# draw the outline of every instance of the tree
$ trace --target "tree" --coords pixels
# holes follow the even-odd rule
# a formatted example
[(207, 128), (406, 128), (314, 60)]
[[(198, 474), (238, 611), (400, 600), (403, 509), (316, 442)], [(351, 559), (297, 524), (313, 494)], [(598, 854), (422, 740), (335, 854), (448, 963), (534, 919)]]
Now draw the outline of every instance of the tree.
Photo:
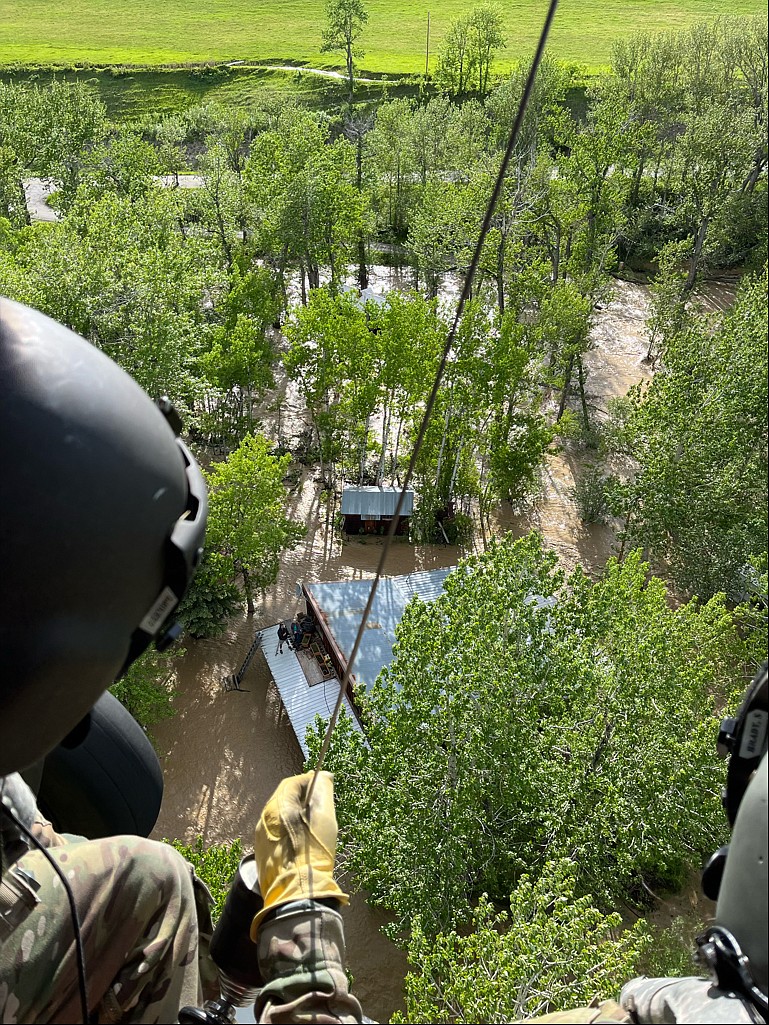
[(177, 617), (188, 633), (194, 638), (208, 638), (220, 636), (224, 631), (230, 619), (242, 610), (242, 595), (233, 578), (229, 562), (220, 553), (205, 550), (192, 583), (178, 608)]
[[(376, 377), (371, 371), (373, 346), (365, 311), (350, 292), (333, 297), (325, 288), (312, 291), (307, 307), (297, 309), (285, 328), (290, 347), (283, 360), (289, 379), (297, 381), (304, 395), (316, 435), (321, 474), (324, 480), (334, 480), (333, 466), (342, 458), (344, 431), (361, 429), (375, 408), (378, 388)], [(346, 447), (354, 460), (361, 442), (360, 438)]]
[(453, 20), (441, 44), (436, 72), (436, 82), (452, 96), (461, 96), (472, 90), (476, 90), (480, 96), (485, 96), (489, 88), (491, 66), (496, 52), (506, 44), (502, 29), (503, 21), (501, 12), (496, 6), (485, 4)]
[(442, 1023), (469, 1022), (504, 1023), (580, 1006), (615, 995), (619, 981), (634, 976), (638, 959), (652, 941), (643, 918), (624, 931), (619, 913), (606, 915), (591, 905), (591, 896), (576, 896), (576, 865), (567, 859), (547, 863), (536, 876), (523, 875), (510, 899), (509, 911), (496, 913), (486, 897), (482, 897), (472, 916), (472, 931), (466, 934), (443, 933), (434, 938), (424, 933), (417, 917), (409, 944), (409, 959), (412, 969), (405, 981), (406, 1015), (397, 1014), (391, 1021)]
[(376, 112), (374, 127), (366, 139), (366, 166), (370, 177), (374, 183), (374, 204), (380, 215), (386, 222), (388, 229), (397, 240), (405, 235), (408, 217), (409, 198), (413, 189), (412, 178), (416, 170), (409, 141), (409, 129), (412, 117), (411, 105), (404, 97), (380, 104)]
[(470, 89), (471, 77), (474, 71), (472, 44), (470, 38), (470, 15), (464, 15), (453, 20), (440, 46), (436, 71), (436, 83), (453, 97), (463, 96)]
[(244, 854), (241, 840), (237, 839), (231, 844), (214, 844), (205, 846), (202, 836), (197, 836), (191, 844), (185, 844), (178, 840), (164, 841), (171, 844), (194, 867), (196, 875), (203, 881), (210, 892), (213, 899), (211, 910), (212, 919), (215, 925), (223, 910), (232, 881), (237, 871)]
[(626, 543), (643, 545), (681, 589), (705, 599), (723, 590), (734, 603), (744, 596), (751, 558), (766, 558), (767, 512), (767, 381), (762, 369), (767, 363), (767, 272), (742, 285), (733, 309), (717, 320), (691, 311), (680, 318), (680, 327), (665, 339), (660, 368), (646, 389), (633, 391), (615, 447), (633, 460), (623, 484), (621, 511), (624, 516)]
[(364, 56), (364, 50), (354, 46), (368, 20), (368, 13), (362, 0), (327, 0), (325, 13), (328, 26), (322, 31), (323, 41), (321, 52), (343, 51), (345, 56), (349, 94), (349, 102), (352, 106), (354, 91), (354, 58)]
[[(62, 202), (65, 209), (73, 199), (80, 183), (83, 168), (92, 147), (102, 139), (106, 131), (106, 111), (103, 104), (89, 87), (79, 83), (54, 82), (46, 88), (0, 83), (0, 135), (4, 146), (12, 151), (18, 185), (25, 173), (52, 178), (61, 186)], [(10, 163), (7, 155), (0, 158), (0, 166)]]
[(480, 96), (485, 96), (489, 89), (491, 67), (496, 52), (505, 46), (505, 37), (502, 31), (503, 19), (500, 9), (491, 5), (484, 5), (472, 11), (470, 25), (470, 37), (472, 61), (477, 74), (477, 89)]
[(392, 934), (407, 928), (418, 913), (426, 936), (453, 929), (470, 920), (470, 910), (482, 892), (498, 902), (514, 891), (524, 873), (539, 874), (547, 862), (567, 858), (576, 866), (576, 894), (592, 893), (600, 909), (643, 905), (647, 887), (680, 886), (691, 866), (720, 843), (726, 828), (719, 799), (723, 770), (714, 754), (713, 741), (722, 709), (741, 694), (744, 647), (721, 598), (671, 609), (664, 583), (650, 576), (637, 552), (620, 564), (612, 561), (595, 584), (579, 569), (566, 578), (535, 534), (521, 540), (492, 542), (486, 554), (462, 561), (434, 603), (411, 602), (398, 629), (394, 659), (362, 701), (367, 744), (343, 726), (333, 743), (327, 766), (335, 770), (341, 843), (346, 871), (394, 916)]
[(206, 394), (206, 422), (200, 426), (210, 443), (237, 445), (255, 426), (255, 405), (274, 384), (273, 365), (275, 354), (273, 343), (267, 332), (279, 315), (280, 305), (277, 282), (266, 268), (243, 272), (236, 265), (230, 278), (230, 289), (216, 310), (224, 322), (212, 330), (208, 349), (200, 356), (200, 367), (211, 387)]
[(52, 225), (37, 225), (16, 235), (4, 269), (4, 291), (12, 297), (50, 315), (97, 345), (134, 377), (151, 396), (169, 395), (192, 427), (195, 402), (199, 388), (196, 361), (207, 326), (206, 300), (223, 288), (226, 281), (215, 249), (208, 237), (187, 238), (179, 231), (180, 199), (177, 191), (153, 187), (135, 200), (108, 190), (98, 199), (84, 185), (65, 219)]
[(254, 591), (274, 583), (278, 576), (280, 554), (295, 547), (305, 533), (305, 527), (285, 515), (284, 508), (286, 496), (283, 479), (291, 460), (289, 456), (276, 457), (271, 455), (268, 440), (262, 436), (248, 435), (226, 460), (213, 466), (206, 474), (209, 490), (209, 517), (206, 548), (218, 555), (231, 578), (242, 574), (249, 615), (254, 613)]
[(151, 647), (136, 661), (130, 667), (110, 689), (113, 694), (146, 730), (161, 721), (174, 715), (172, 703), (175, 692), (173, 681), (176, 660), (185, 653), (183, 649), (176, 648), (172, 651), (160, 653)]
[(366, 230), (368, 217), (365, 199), (357, 185), (357, 163), (355, 149), (344, 137), (329, 143), (329, 128), (311, 113), (294, 109), (282, 111), (273, 130), (261, 134), (255, 141), (245, 174), (245, 191), (260, 226), (261, 245), (273, 257), (281, 276), (289, 262), (299, 262), (303, 302), (307, 302), (307, 283), (311, 289), (319, 287), (321, 269), (329, 269), (331, 290), (338, 288), (348, 260), (357, 256), (361, 234)]

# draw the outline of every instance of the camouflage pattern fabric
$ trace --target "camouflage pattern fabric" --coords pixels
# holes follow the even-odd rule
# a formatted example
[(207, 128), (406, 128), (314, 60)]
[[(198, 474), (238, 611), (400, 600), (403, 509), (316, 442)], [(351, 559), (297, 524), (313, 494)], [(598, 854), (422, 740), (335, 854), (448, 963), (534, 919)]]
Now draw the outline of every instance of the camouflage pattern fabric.
[(260, 926), (257, 942), (259, 963), (262, 976), (269, 981), (261, 990), (255, 1006), (255, 1017), (258, 1022), (273, 1025), (284, 1023), (361, 1023), (363, 1019), (360, 1004), (349, 992), (347, 979), (344, 971), (345, 949), (342, 917), (332, 906), (305, 899), (280, 906)]
[(637, 978), (626, 984), (622, 990), (619, 1004), (609, 1000), (591, 1007), (557, 1012), (528, 1020), (528, 1025), (544, 1023), (560, 1023), (564, 1025), (581, 1025), (585, 1023), (619, 1022), (643, 1025), (676, 1025), (681, 1022), (690, 1025), (751, 1025), (755, 1020), (740, 999), (714, 987), (709, 981), (696, 978)]
[[(9, 777), (3, 782), (3, 800), (47, 848), (66, 875), (76, 900), (85, 955), (89, 1010), (98, 1012), (98, 1021), (105, 1022), (165, 1023), (176, 1021), (180, 1006), (218, 995), (214, 967), (207, 950), (211, 932), (210, 897), (190, 866), (171, 846), (130, 835), (93, 841), (64, 839), (40, 816), (33, 799), (32, 811), (23, 789)], [(20, 837), (5, 847), (5, 872), (0, 882), (0, 1015), (3, 1022), (78, 1022), (82, 1020), (73, 929), (68, 899), (56, 872), (40, 851), (27, 851)], [(13, 841), (9, 827), (4, 838)]]
[(632, 1012), (632, 1020), (653, 1025), (665, 1025), (682, 1022), (692, 1025), (741, 1025), (749, 1025), (759, 1019), (752, 1017), (743, 1001), (737, 997), (717, 988), (707, 979), (692, 978), (638, 978), (625, 985), (620, 998), (622, 1005)]
[(612, 1000), (600, 1002), (596, 1000), (590, 1006), (556, 1012), (524, 1020), (528, 1023), (560, 1023), (560, 1025), (592, 1025), (592, 1023), (630, 1023), (634, 1021), (625, 1009)]

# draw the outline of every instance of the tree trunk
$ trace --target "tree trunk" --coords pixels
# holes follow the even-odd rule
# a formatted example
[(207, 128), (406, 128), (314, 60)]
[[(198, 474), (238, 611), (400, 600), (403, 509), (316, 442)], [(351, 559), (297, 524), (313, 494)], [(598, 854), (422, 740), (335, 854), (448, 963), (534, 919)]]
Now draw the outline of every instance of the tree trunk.
[(315, 427), (319, 450), (319, 459), (321, 478), (325, 480), (325, 474), (323, 458), (323, 440), (316, 422)]
[(247, 612), (249, 616), (253, 616), (255, 612), (255, 607), (253, 597), (253, 587), (248, 569), (243, 565), (241, 569), (244, 585), (244, 589), (247, 602)]
[(749, 175), (743, 184), (740, 192), (750, 194), (754, 191), (764, 169), (765, 169), (767, 161), (761, 152), (760, 153), (755, 159), (754, 165)]
[(567, 365), (566, 372), (557, 415), (556, 422), (560, 422), (565, 410), (566, 403), (571, 381), (575, 359), (575, 357), (571, 356)]
[(581, 405), (585, 430), (589, 431), (589, 418), (585, 392), (585, 378), (583, 361), (581, 355), (577, 357), (577, 363), (578, 379)]
[(384, 472), (386, 460), (386, 454), (387, 442), (389, 435), (392, 401), (392, 391), (387, 397), (383, 416), (382, 440), (379, 464), (377, 472), (376, 481), (377, 486), (381, 486), (383, 482)]
[(448, 428), (450, 421), (451, 411), (451, 404), (446, 413), (444, 423), (444, 430), (438, 457), (436, 470), (435, 483), (436, 492), (439, 493), (440, 489), (440, 477), (447, 436)]
[(399, 450), (403, 424), (403, 417), (402, 413), (399, 417), (398, 428), (395, 445), (393, 453), (393, 475), (394, 477), (397, 473)]
[(504, 232), (501, 232), (497, 255), (497, 293), (498, 305), (500, 316), (504, 315), (505, 309), (504, 280), (504, 263), (505, 237)]
[(556, 225), (555, 232), (555, 238), (551, 258), (552, 276), (551, 278), (552, 284), (557, 284), (560, 271), (560, 263), (561, 243), (562, 233), (560, 225)]
[(349, 109), (352, 110), (354, 91), (354, 79), (353, 56), (352, 50), (353, 46), (353, 40), (348, 38), (346, 42), (346, 55), (349, 95), (348, 100)]
[(304, 263), (300, 260), (300, 276), (301, 298), (302, 305), (306, 306), (308, 301), (307, 296), (307, 291), (305, 277), (305, 268)]
[(706, 236), (709, 223), (709, 218), (706, 214), (702, 219), (699, 226), (694, 248), (689, 264), (689, 269), (687, 279), (684, 285), (684, 292), (691, 291), (695, 283), (698, 268)]
[(362, 487), (365, 470), (368, 437), (370, 425), (370, 415), (366, 417), (363, 437), (359, 451), (359, 476), (358, 485)]
[(646, 152), (644, 148), (639, 157), (639, 161), (637, 170), (634, 176), (633, 184), (631, 189), (630, 204), (634, 207), (637, 205), (641, 182), (646, 160)]

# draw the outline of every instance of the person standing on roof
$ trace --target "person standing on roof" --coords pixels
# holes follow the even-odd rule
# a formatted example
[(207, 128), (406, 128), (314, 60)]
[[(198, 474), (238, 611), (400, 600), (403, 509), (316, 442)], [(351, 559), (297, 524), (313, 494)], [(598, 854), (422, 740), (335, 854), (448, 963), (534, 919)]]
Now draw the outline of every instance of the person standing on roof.
[(289, 631), (284, 621), (281, 621), (278, 627), (277, 633), (278, 645), (278, 649), (277, 653), (282, 654), (284, 644), (288, 643), (290, 647), (290, 638)]

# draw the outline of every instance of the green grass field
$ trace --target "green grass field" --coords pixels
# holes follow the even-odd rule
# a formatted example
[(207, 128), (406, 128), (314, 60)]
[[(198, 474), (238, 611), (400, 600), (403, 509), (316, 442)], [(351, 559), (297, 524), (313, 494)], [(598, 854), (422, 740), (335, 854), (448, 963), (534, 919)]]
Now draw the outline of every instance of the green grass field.
[[(319, 53), (325, 0), (209, 0), (199, 7), (188, 0), (3, 0), (0, 4), (0, 65), (70, 66), (82, 62), (103, 65), (157, 65), (230, 60), (297, 62), (319, 67), (339, 66), (341, 55)], [(556, 56), (594, 70), (609, 63), (613, 40), (641, 30), (679, 29), (698, 20), (730, 14), (745, 15), (767, 12), (762, 0), (584, 0), (562, 0), (551, 37), (550, 51)], [(428, 10), (431, 22), (430, 47), (432, 69), (441, 38), (453, 18), (475, 5), (474, 0), (448, 0), (431, 5), (430, 0), (368, 0), (369, 21), (361, 41), (366, 56), (359, 62), (362, 71), (392, 74), (418, 74), (424, 70)], [(513, 62), (532, 53), (546, 7), (544, 0), (516, 0), (499, 4), (505, 15), (508, 43), (500, 64)]]
[[(305, 73), (287, 72), (266, 68), (227, 68), (131, 69), (125, 68), (61, 70), (46, 69), (10, 70), (0, 65), (0, 80), (44, 86), (53, 80), (85, 83), (96, 91), (106, 107), (109, 117), (116, 121), (147, 119), (154, 121), (167, 115), (181, 112), (194, 105), (210, 102), (231, 106), (249, 107), (260, 103), (296, 101), (312, 109), (331, 111), (341, 108), (346, 101), (347, 91), (342, 81)], [(417, 84), (403, 80), (393, 83), (382, 80), (381, 84), (362, 85), (355, 91), (358, 101), (380, 100), (385, 88), (389, 99), (401, 95), (414, 95), (418, 90)]]

